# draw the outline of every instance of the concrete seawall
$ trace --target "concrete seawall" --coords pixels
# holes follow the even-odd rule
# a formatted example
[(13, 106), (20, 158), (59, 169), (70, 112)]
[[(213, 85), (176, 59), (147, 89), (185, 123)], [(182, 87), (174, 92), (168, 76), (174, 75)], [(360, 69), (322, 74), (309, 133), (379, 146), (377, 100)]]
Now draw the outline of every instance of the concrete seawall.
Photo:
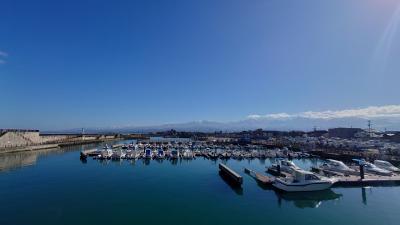
[(101, 142), (121, 139), (119, 135), (89, 134), (81, 135), (83, 134), (40, 134), (39, 130), (26, 130), (4, 129), (0, 131), (0, 153), (20, 151), (29, 151), (41, 149), (64, 147), (64, 146), (97, 143)]

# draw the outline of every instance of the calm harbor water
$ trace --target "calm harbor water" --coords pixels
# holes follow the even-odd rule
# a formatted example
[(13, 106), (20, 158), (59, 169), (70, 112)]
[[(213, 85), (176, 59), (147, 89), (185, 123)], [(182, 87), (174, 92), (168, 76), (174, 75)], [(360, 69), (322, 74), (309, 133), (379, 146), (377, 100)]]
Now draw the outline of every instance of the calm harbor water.
[[(273, 162), (269, 160), (231, 160), (225, 161), (229, 166), (243, 175), (244, 181), (241, 189), (231, 187), (218, 173), (218, 162), (200, 158), (190, 161), (180, 160), (175, 163), (165, 160), (161, 162), (154, 160), (147, 163), (141, 160), (136, 161), (104, 162), (88, 159), (86, 164), (79, 160), (79, 152), (83, 147), (74, 147), (69, 149), (0, 155), (0, 225), (14, 224), (142, 224), (300, 224), (358, 224), (362, 225), (375, 224), (398, 224), (400, 220), (400, 187), (342, 188), (334, 188), (330, 190), (313, 194), (282, 194), (258, 185), (254, 179), (243, 173), (243, 166), (261, 172)], [(320, 163), (316, 160), (297, 160), (295, 164), (308, 169), (312, 164)]]

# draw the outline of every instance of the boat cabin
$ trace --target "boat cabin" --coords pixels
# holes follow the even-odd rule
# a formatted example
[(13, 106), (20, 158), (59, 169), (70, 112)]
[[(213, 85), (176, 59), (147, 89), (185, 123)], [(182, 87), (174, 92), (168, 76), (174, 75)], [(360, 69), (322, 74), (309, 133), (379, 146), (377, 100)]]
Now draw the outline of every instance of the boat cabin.
[(311, 172), (306, 171), (302, 170), (294, 170), (294, 178), (293, 182), (296, 183), (304, 182), (308, 181), (317, 180), (321, 180), (318, 176)]

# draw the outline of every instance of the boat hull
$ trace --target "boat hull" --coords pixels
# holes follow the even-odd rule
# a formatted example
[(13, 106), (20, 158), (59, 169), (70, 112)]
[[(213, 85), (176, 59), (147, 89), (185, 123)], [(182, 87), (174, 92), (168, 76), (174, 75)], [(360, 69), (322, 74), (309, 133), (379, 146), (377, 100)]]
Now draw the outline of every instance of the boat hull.
[(273, 184), (274, 187), (280, 190), (288, 192), (300, 192), (315, 191), (319, 191), (329, 189), (333, 184), (333, 182), (329, 181), (320, 182), (316, 183), (306, 183), (308, 184), (302, 183), (297, 183), (299, 184), (293, 183), (289, 183), (281, 182), (280, 180), (276, 180)]

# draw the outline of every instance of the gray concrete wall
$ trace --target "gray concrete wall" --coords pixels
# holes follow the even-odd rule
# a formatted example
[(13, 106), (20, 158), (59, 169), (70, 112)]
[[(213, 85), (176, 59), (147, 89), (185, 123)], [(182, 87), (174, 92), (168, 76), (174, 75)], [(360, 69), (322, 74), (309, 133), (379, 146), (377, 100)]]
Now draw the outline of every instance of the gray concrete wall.
[[(41, 144), (58, 143), (62, 142), (71, 141), (81, 140), (83, 138), (77, 135), (40, 135), (39, 131), (5, 131), (0, 137), (0, 148), (17, 147), (22, 146), (37, 145)], [(84, 138), (88, 138), (90, 141), (90, 137), (86, 137)]]
[(40, 141), (39, 132), (19, 131), (10, 131), (2, 134), (0, 138), (0, 148), (10, 147), (21, 146), (31, 145), (35, 144), (40, 143)]
[(116, 136), (106, 135), (101, 136), (97, 135), (86, 135), (83, 137), (77, 134), (50, 134), (40, 135), (39, 130), (1, 130), (0, 137), (0, 149), (10, 148), (41, 145), (44, 144), (54, 144), (65, 143), (86, 141), (90, 141), (99, 139), (103, 139), (105, 140), (110, 139), (114, 139)]

